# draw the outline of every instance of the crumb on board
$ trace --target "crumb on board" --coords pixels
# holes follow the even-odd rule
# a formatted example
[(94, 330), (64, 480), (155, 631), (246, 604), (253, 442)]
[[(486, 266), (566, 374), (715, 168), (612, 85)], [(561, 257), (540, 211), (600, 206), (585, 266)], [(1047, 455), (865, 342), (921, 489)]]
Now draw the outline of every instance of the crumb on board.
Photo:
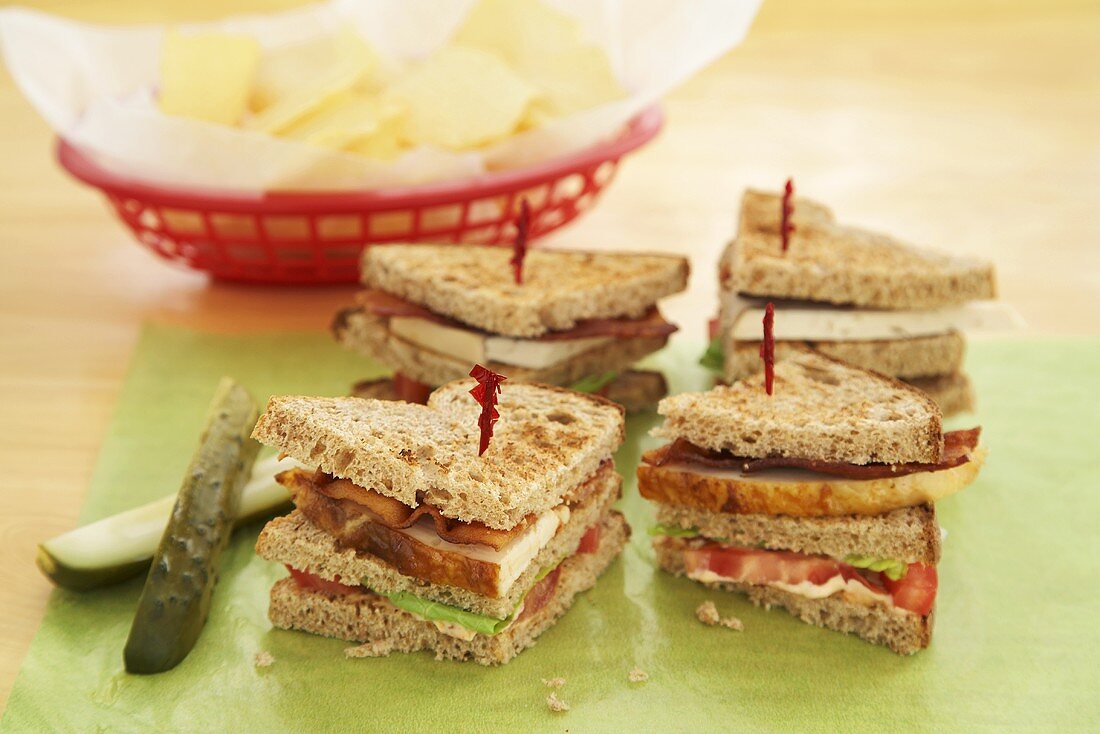
[(266, 668), (271, 666), (275, 661), (274, 655), (267, 651), (257, 651), (253, 660), (255, 668)]
[(392, 651), (393, 647), (392, 643), (384, 641), (376, 641), (374, 642), (368, 642), (358, 646), (346, 648), (344, 652), (346, 658), (358, 658), (387, 657)]
[(628, 674), (628, 680), (632, 683), (638, 683), (647, 681), (649, 679), (649, 675), (639, 667), (635, 666)]
[(542, 679), (542, 683), (549, 688), (560, 688), (564, 686), (566, 682), (565, 678), (557, 677), (546, 679), (547, 678)]
[(551, 712), (559, 713), (569, 711), (569, 705), (558, 697), (556, 693), (551, 692), (546, 699), (547, 706)]
[(700, 604), (695, 613), (699, 621), (709, 626), (722, 626), (732, 630), (743, 631), (743, 625), (742, 621), (735, 617), (721, 617), (715, 605), (712, 601), (708, 600)]

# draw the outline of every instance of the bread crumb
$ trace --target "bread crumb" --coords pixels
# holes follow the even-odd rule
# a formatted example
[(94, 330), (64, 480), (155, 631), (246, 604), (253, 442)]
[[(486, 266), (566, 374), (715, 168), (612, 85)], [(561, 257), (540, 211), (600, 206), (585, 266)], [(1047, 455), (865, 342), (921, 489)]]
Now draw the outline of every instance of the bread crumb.
[(392, 642), (386, 641), (373, 641), (354, 647), (344, 649), (344, 653), (347, 658), (386, 657), (392, 652), (393, 646)]
[(569, 705), (558, 697), (555, 693), (551, 692), (548, 696), (546, 700), (547, 705), (550, 711), (557, 713), (565, 712), (570, 710)]
[(702, 603), (696, 610), (696, 616), (699, 621), (709, 626), (722, 626), (732, 630), (743, 631), (743, 624), (740, 619), (733, 617), (722, 618), (719, 613), (715, 605), (712, 601), (708, 600)]
[(547, 679), (542, 679), (542, 683), (547, 687), (552, 688), (560, 688), (565, 685), (566, 681), (564, 678), (558, 677)]
[(629, 672), (628, 677), (629, 682), (634, 683), (646, 682), (649, 678), (649, 674), (636, 666)]
[(267, 651), (260, 651), (255, 654), (253, 662), (255, 667), (260, 668), (266, 668), (272, 665), (275, 661), (274, 655)]
[(715, 605), (712, 601), (707, 600), (697, 607), (695, 613), (698, 620), (703, 623), (710, 626), (717, 625), (720, 621), (720, 616)]

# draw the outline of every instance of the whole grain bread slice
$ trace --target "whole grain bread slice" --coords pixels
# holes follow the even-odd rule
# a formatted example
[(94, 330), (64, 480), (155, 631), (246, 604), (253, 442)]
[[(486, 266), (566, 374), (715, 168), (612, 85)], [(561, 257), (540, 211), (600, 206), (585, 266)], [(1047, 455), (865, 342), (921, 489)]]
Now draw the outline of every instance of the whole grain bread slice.
[(933, 504), (926, 504), (899, 509), (877, 516), (853, 515), (834, 517), (794, 517), (783, 515), (716, 513), (693, 507), (659, 504), (657, 508), (657, 522), (666, 527), (697, 530), (703, 537), (718, 540), (724, 544), (745, 547), (758, 547), (827, 556), (842, 560), (849, 554), (866, 555), (912, 563), (937, 564), (940, 558), (941, 535)]
[[(441, 384), (466, 377), (471, 366), (468, 362), (418, 346), (391, 333), (385, 319), (357, 310), (350, 310), (343, 313), (333, 327), (337, 340), (345, 346), (365, 354), (418, 381), (431, 385)], [(596, 374), (624, 371), (644, 357), (665, 347), (668, 337), (618, 338), (544, 368), (527, 368), (490, 361), (485, 366), (518, 382), (536, 382), (568, 387), (583, 378)]]
[(539, 552), (506, 593), (498, 597), (490, 597), (456, 586), (432, 583), (401, 573), (392, 565), (367, 552), (347, 547), (315, 525), (300, 510), (270, 521), (261, 532), (256, 545), (257, 554), (266, 560), (288, 565), (328, 580), (358, 580), (363, 584), (386, 594), (405, 591), (421, 597), (502, 619), (513, 610), (524, 592), (532, 586), (541, 570), (554, 565), (577, 548), (586, 531), (608, 513), (621, 495), (621, 478), (616, 472), (601, 470), (591, 480), (592, 486), (582, 499), (571, 505), (569, 520)]
[(684, 290), (690, 269), (686, 258), (678, 255), (616, 252), (592, 252), (534, 249), (527, 254), (523, 268), (523, 284), (515, 284), (509, 248), (468, 245), (401, 245), (377, 245), (364, 249), (361, 271), (364, 283), (426, 307), (432, 311), (495, 334), (519, 337), (532, 337), (575, 326), (578, 321), (597, 318), (640, 317), (661, 298)]
[(913, 246), (883, 234), (836, 224), (826, 207), (798, 198), (794, 208), (794, 228), (786, 253), (782, 249), (780, 229), (781, 194), (750, 191), (744, 195), (738, 237), (724, 255), (720, 268), (725, 287), (740, 293), (771, 298), (795, 299), (889, 309), (927, 309), (996, 297), (993, 265), (987, 261), (953, 256)]
[(880, 463), (939, 462), (943, 447), (942, 420), (939, 408), (925, 393), (892, 378), (850, 366), (817, 353), (803, 352), (775, 364), (774, 395), (765, 393), (763, 373), (727, 386), (719, 386), (702, 393), (685, 393), (663, 399), (657, 409), (667, 420), (651, 434), (668, 439), (683, 438), (706, 449), (731, 452), (735, 456), (754, 458), (782, 456), (857, 464)]
[[(774, 587), (739, 583), (707, 582), (705, 586), (745, 594), (755, 605), (770, 609), (778, 606), (806, 623), (844, 633), (853, 634), (869, 642), (887, 647), (899, 654), (912, 654), (928, 646), (932, 635), (934, 612), (924, 616), (912, 613), (897, 611), (883, 604), (865, 604), (850, 600), (842, 592), (820, 599), (812, 599)], [(674, 547), (655, 543), (658, 564), (663, 570), (676, 575), (685, 575), (683, 552)]]
[[(960, 332), (954, 331), (947, 334), (893, 339), (854, 341), (790, 341), (776, 340), (775, 345), (775, 356), (778, 361), (800, 350), (812, 349), (855, 366), (905, 380), (943, 375), (957, 372), (962, 364), (965, 351), (965, 340)], [(725, 377), (730, 383), (761, 371), (762, 363), (759, 354), (760, 342), (736, 341), (728, 331), (724, 341)]]
[(301, 462), (416, 507), (422, 502), (435, 507), (445, 516), (464, 521), (480, 521), (492, 528), (511, 529), (524, 517), (556, 506), (564, 494), (591, 476), (624, 440), (623, 408), (603, 398), (544, 385), (505, 382), (502, 386), (494, 435), (486, 453), (478, 457), (480, 407), (469, 393), (473, 379), (446, 384), (432, 393), (426, 406), (383, 400), (289, 396), (272, 397), (252, 436)]
[(434, 653), (437, 659), (472, 660), (484, 665), (504, 664), (535, 643), (538, 636), (554, 624), (572, 605), (577, 595), (593, 587), (599, 577), (622, 550), (630, 535), (630, 529), (620, 513), (611, 511), (602, 519), (598, 546), (594, 552), (574, 555), (563, 561), (554, 595), (546, 605), (533, 615), (514, 624), (496, 635), (477, 634), (469, 641), (446, 634), (432, 623), (396, 607), (383, 597), (370, 593), (336, 595), (302, 589), (292, 578), (281, 579), (272, 589), (269, 616), (274, 626), (282, 629), (299, 630), (329, 637), (368, 644), (369, 655), (385, 655), (395, 652), (409, 653), (424, 650)]
[(960, 371), (949, 374), (907, 380), (910, 384), (928, 394), (937, 404), (945, 417), (954, 415), (958, 413), (974, 411), (975, 399), (973, 386), (968, 376), (965, 372)]

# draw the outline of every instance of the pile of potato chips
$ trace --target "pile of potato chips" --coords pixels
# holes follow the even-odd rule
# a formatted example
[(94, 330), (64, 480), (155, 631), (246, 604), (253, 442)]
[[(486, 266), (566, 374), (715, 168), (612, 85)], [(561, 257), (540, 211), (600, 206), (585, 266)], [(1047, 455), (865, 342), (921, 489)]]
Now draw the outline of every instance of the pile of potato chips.
[(447, 44), (419, 63), (403, 64), (382, 56), (359, 34), (349, 29), (299, 45), (265, 52), (253, 38), (238, 35), (169, 33), (163, 47), (158, 103), (164, 113), (237, 127), (387, 161), (414, 147), (426, 145), (453, 151), (477, 149), (562, 116), (622, 97), (624, 93), (602, 48), (585, 41), (574, 19), (536, 0), (481, 0)]

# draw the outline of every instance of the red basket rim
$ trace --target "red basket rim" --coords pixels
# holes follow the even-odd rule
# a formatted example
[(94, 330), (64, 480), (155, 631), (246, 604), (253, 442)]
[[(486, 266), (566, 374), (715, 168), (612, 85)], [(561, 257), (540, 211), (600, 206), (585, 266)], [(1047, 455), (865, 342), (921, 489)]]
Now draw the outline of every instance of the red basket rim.
[(362, 191), (322, 191), (265, 193), (261, 195), (144, 183), (115, 173), (96, 163), (75, 146), (59, 136), (56, 152), (60, 165), (78, 180), (97, 188), (111, 190), (131, 198), (193, 208), (206, 208), (213, 204), (223, 209), (245, 208), (252, 209), (262, 203), (265, 210), (326, 211), (343, 208), (360, 209), (366, 206), (402, 207), (452, 201), (456, 198), (477, 198), (515, 190), (607, 160), (615, 160), (650, 141), (663, 127), (664, 115), (660, 105), (652, 105), (636, 115), (616, 138), (532, 166), (429, 184)]

